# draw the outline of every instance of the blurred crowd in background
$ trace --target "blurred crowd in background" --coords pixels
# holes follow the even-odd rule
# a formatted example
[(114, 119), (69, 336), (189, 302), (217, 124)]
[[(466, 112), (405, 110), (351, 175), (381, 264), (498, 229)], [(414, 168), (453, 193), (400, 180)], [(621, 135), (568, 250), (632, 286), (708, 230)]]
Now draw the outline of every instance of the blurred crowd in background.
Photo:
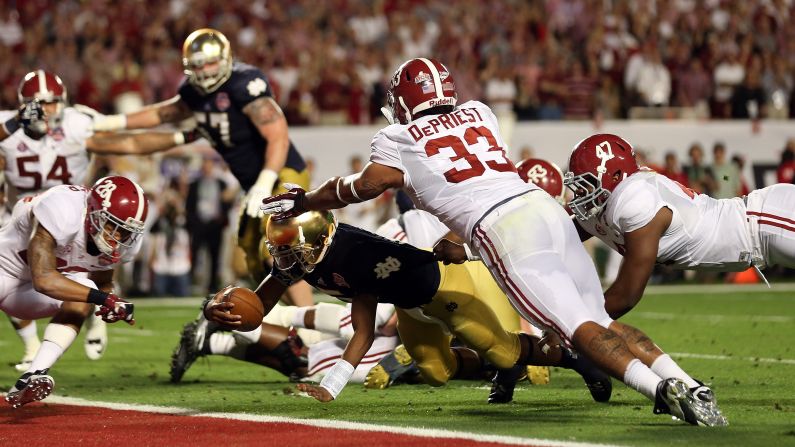
[(74, 101), (109, 113), (118, 109), (121, 101), (148, 103), (172, 97), (182, 76), (181, 43), (192, 30), (209, 26), (220, 30), (230, 37), (235, 57), (260, 68), (268, 75), (291, 125), (370, 123), (381, 118), (378, 110), (384, 103), (384, 85), (395, 68), (407, 58), (432, 55), (452, 68), (462, 99), (486, 100), (497, 114), (522, 119), (605, 119), (625, 117), (787, 118), (793, 116), (793, 69), (795, 65), (795, 7), (791, 0), (458, 0), (453, 2), (408, 0), (139, 0), (115, 2), (103, 0), (3, 0), (0, 21), (0, 60), (21, 62), (0, 65), (0, 107), (14, 107), (19, 78), (31, 67), (42, 67), (61, 74)]
[[(59, 74), (68, 88), (70, 102), (86, 105), (107, 113), (127, 112), (173, 96), (182, 78), (181, 45), (187, 35), (196, 28), (215, 27), (230, 37), (234, 57), (265, 71), (291, 126), (383, 123), (380, 113), (390, 75), (405, 59), (430, 55), (446, 63), (456, 79), (460, 100), (478, 99), (488, 104), (499, 118), (502, 132), (510, 136), (512, 123), (522, 120), (599, 120), (620, 118), (783, 119), (795, 117), (794, 79), (795, 59), (795, 3), (791, 0), (490, 0), (425, 1), (411, 0), (174, 0), (86, 1), (1, 0), (0, 17), (0, 109), (16, 109), (18, 81), (31, 69), (44, 68)], [(234, 240), (240, 187), (210, 146), (202, 142), (153, 158), (99, 157), (97, 175), (113, 171), (139, 181), (155, 203), (147, 249), (122, 281), (128, 295), (194, 295), (217, 290), (222, 284), (237, 281), (245, 267), (234, 263)], [(687, 160), (679, 160), (674, 150), (659, 160), (646, 160), (642, 146), (638, 152), (641, 162), (692, 189), (721, 199), (747, 193), (742, 154), (729, 154), (719, 140), (710, 147), (692, 144)], [(398, 212), (389, 194), (375, 201), (350, 207), (337, 214), (340, 219), (371, 230)], [(792, 183), (795, 176), (795, 139), (783, 144), (776, 181)], [(359, 171), (364, 160), (351, 158), (350, 173)], [(532, 156), (532, 148), (525, 146), (519, 158)], [(514, 141), (517, 148), (529, 142)]]

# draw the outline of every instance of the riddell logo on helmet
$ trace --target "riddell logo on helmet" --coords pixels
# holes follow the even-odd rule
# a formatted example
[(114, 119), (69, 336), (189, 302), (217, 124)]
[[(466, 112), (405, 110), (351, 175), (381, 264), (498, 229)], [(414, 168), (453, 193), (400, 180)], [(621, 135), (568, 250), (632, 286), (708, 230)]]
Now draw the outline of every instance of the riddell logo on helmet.
[(440, 99), (435, 99), (429, 100), (428, 104), (429, 108), (432, 107), (440, 106), (445, 105), (453, 105), (455, 100), (455, 98), (442, 98)]

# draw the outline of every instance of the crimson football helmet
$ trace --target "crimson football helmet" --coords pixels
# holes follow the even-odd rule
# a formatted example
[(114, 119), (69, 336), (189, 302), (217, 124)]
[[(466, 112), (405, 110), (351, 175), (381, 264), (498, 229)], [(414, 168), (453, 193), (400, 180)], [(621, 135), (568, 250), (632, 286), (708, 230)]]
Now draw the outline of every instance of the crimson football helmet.
[(43, 104), (56, 104), (56, 108), (54, 113), (45, 113), (45, 118), (49, 129), (54, 129), (60, 126), (62, 119), (64, 110), (67, 100), (67, 94), (66, 89), (61, 79), (56, 74), (40, 69), (26, 74), (20, 83), (18, 89), (18, 99), (21, 104), (26, 104), (33, 101), (38, 101)]
[(457, 103), (457, 94), (454, 80), (448, 69), (436, 59), (416, 58), (403, 63), (394, 73), (387, 94), (387, 107), (382, 108), (383, 114), (391, 124), (397, 123), (406, 124), (413, 120), (419, 112), (439, 106), (450, 106), (454, 107)]
[(520, 176), (525, 182), (535, 184), (545, 191), (563, 205), (565, 202), (565, 188), (563, 182), (563, 174), (559, 167), (555, 164), (542, 159), (532, 158), (528, 158), (515, 165)]
[(595, 134), (583, 140), (576, 145), (569, 158), (568, 171), (564, 177), (564, 185), (574, 192), (574, 197), (569, 204), (572, 211), (578, 219), (585, 220), (598, 214), (616, 186), (628, 176), (639, 170), (631, 144), (617, 135), (609, 134)]
[(133, 247), (144, 232), (144, 227), (148, 212), (148, 203), (140, 186), (125, 177), (117, 176), (110, 176), (98, 180), (90, 190), (87, 198), (86, 230), (102, 254), (112, 263), (119, 262), (124, 251)]
[[(182, 61), (185, 74), (189, 83), (205, 94), (211, 93), (218, 89), (231, 75), (233, 62), (230, 42), (222, 32), (209, 28), (203, 28), (194, 31), (187, 37), (183, 45), (182, 56)], [(205, 66), (218, 63), (217, 67), (209, 71)]]

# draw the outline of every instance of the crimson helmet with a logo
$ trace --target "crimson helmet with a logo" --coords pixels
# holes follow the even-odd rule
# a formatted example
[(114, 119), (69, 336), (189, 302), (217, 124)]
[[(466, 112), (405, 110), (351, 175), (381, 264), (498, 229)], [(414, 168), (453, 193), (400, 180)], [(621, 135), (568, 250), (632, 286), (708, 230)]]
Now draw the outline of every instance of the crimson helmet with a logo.
[(639, 170), (631, 144), (617, 135), (609, 134), (596, 134), (583, 140), (576, 145), (569, 158), (568, 171), (564, 177), (564, 184), (575, 194), (569, 205), (572, 211), (580, 220), (585, 220), (599, 213), (612, 192), (622, 180)]
[(90, 190), (87, 199), (86, 230), (99, 250), (112, 262), (118, 262), (121, 258), (125, 251), (133, 247), (144, 232), (144, 227), (148, 211), (148, 202), (141, 187), (134, 182), (124, 177), (118, 176), (110, 176), (98, 180)]
[(565, 203), (565, 188), (563, 182), (563, 174), (559, 167), (555, 164), (542, 159), (532, 158), (528, 158), (515, 165), (520, 176), (525, 182), (535, 184), (545, 191), (562, 204)]
[(46, 116), (48, 123), (51, 129), (59, 126), (62, 118), (64, 108), (67, 101), (67, 91), (61, 79), (56, 74), (40, 69), (26, 74), (21, 81), (18, 88), (18, 99), (21, 105), (36, 100), (43, 104), (54, 103), (57, 105), (55, 113), (51, 115)]
[(404, 63), (394, 72), (387, 94), (387, 107), (382, 108), (382, 112), (390, 123), (408, 124), (421, 113), (430, 109), (445, 108), (452, 110), (457, 103), (457, 93), (453, 77), (447, 68), (437, 60), (425, 58), (415, 58)]

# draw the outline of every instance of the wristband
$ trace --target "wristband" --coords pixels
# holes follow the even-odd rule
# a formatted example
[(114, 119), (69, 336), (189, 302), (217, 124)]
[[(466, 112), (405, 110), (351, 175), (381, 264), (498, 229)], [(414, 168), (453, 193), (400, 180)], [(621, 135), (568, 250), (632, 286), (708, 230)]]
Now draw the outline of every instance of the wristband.
[(173, 135), (174, 145), (176, 146), (180, 146), (185, 144), (186, 143), (185, 136), (183, 132), (175, 132)]
[(272, 170), (266, 168), (261, 171), (255, 183), (252, 188), (256, 187), (273, 189), (278, 178), (278, 174)]
[(346, 205), (350, 204), (352, 202), (348, 202), (344, 200), (341, 196), (340, 189), (340, 184), (343, 180), (343, 178), (342, 177), (338, 177), (338, 179), (336, 183), (336, 195), (338, 200), (342, 203)]
[(94, 304), (98, 306), (103, 306), (106, 300), (110, 294), (101, 291), (96, 289), (91, 288), (88, 293), (87, 302)]
[(355, 368), (351, 364), (344, 360), (339, 360), (329, 371), (320, 382), (320, 386), (326, 389), (331, 395), (335, 400), (347, 383), (354, 372)]
[(113, 131), (125, 129), (127, 125), (126, 115), (122, 114), (118, 114), (116, 115), (99, 115), (94, 118), (94, 130), (99, 132), (104, 131)]
[(14, 116), (3, 123), (3, 127), (7, 135), (9, 136), (15, 132), (20, 128), (20, 123), (17, 117)]

